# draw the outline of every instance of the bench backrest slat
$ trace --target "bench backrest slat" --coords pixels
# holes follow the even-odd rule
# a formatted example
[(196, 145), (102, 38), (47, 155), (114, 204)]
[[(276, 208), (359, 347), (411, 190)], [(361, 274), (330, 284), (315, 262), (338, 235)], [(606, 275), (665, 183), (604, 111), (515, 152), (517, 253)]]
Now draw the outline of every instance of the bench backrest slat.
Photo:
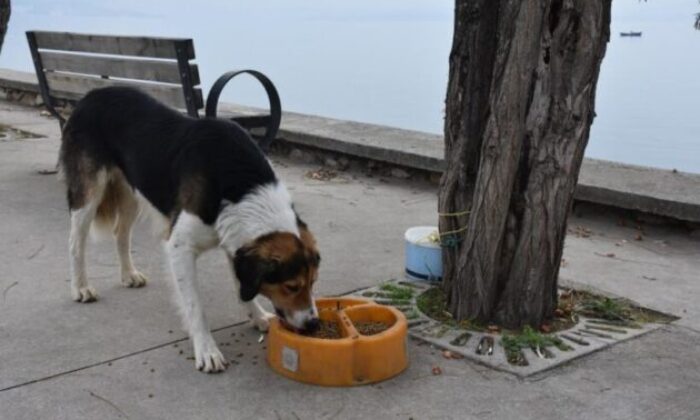
[[(75, 75), (64, 73), (58, 73), (48, 72), (46, 77), (50, 90), (68, 99), (78, 100), (91, 90), (111, 86), (135, 86), (159, 100), (176, 108), (185, 109), (186, 104), (181, 87), (172, 85), (139, 83), (138, 85), (132, 82), (114, 79), (105, 79), (97, 77), (81, 75)], [(201, 88), (194, 91), (196, 96), (195, 101), (199, 103), (203, 102), (201, 94)]]
[[(181, 83), (181, 77), (177, 62), (173, 61), (145, 59), (139, 60), (119, 57), (91, 56), (67, 53), (44, 51), (39, 53), (44, 69), (48, 70), (87, 74), (105, 76), (179, 84)], [(200, 85), (200, 80), (197, 65), (189, 64), (194, 85)]]
[(109, 36), (62, 32), (32, 31), (35, 35), (38, 48), (70, 51), (133, 56), (144, 57), (178, 59), (174, 46), (174, 41), (183, 42), (185, 57), (190, 60), (195, 58), (193, 43), (191, 39), (146, 37)]
[(204, 104), (197, 65), (189, 62), (195, 57), (192, 39), (179, 38), (133, 37), (82, 34), (62, 32), (28, 31), (27, 36), (44, 100), (52, 113), (62, 119), (54, 108), (54, 99), (60, 95), (69, 99), (79, 100), (88, 92), (96, 88), (119, 85), (126, 85), (138, 88), (170, 106), (180, 109), (186, 109), (189, 115), (196, 117)]

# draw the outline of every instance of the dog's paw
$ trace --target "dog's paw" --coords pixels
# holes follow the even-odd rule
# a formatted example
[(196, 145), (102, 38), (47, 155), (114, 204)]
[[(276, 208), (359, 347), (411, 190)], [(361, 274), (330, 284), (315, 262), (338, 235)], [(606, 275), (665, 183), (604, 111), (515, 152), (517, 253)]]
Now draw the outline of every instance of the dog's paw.
[(228, 363), (212, 339), (204, 342), (199, 345), (195, 344), (195, 365), (198, 370), (207, 373), (216, 373), (225, 371), (228, 365)]
[(93, 302), (98, 300), (98, 295), (94, 288), (90, 286), (85, 286), (87, 287), (75, 288), (72, 289), (72, 295), (73, 299), (77, 302), (84, 303), (88, 303)]
[(130, 273), (122, 273), (122, 284), (127, 287), (132, 288), (139, 288), (145, 286), (148, 280), (146, 276), (138, 271), (134, 271)]
[(251, 318), (251, 321), (257, 330), (261, 332), (267, 332), (269, 328), (271, 318), (272, 319), (276, 317), (273, 313), (265, 312), (259, 316), (255, 318)]

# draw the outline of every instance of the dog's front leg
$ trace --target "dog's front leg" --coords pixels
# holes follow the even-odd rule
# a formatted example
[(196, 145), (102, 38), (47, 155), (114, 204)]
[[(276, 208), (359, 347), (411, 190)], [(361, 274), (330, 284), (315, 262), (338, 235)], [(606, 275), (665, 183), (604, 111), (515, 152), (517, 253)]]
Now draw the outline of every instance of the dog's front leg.
[(198, 235), (192, 231), (191, 223), (187, 221), (188, 217), (180, 217), (174, 228), (166, 245), (167, 252), (171, 266), (184, 325), (188, 331), (193, 344), (195, 356), (196, 369), (209, 373), (224, 371), (228, 364), (216, 344), (207, 324), (199, 296), (196, 280), (196, 261), (198, 244), (194, 243)]
[(271, 319), (275, 317), (275, 315), (265, 310), (260, 304), (257, 300), (257, 297), (250, 301), (245, 303), (245, 304), (249, 312), (248, 313), (249, 317), (256, 328), (261, 332), (266, 332), (269, 328), (269, 323)]

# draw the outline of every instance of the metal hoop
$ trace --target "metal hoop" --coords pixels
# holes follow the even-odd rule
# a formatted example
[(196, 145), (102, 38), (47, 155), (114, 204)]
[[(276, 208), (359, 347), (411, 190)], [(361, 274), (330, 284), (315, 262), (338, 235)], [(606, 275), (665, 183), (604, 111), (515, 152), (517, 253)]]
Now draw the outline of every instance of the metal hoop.
[[(246, 69), (244, 70), (236, 70), (227, 72), (218, 78), (212, 87), (207, 98), (205, 112), (205, 116), (216, 118), (219, 99), (222, 90), (229, 81), (240, 74), (248, 74), (254, 77), (263, 85), (268, 97), (270, 110), (270, 114), (261, 118), (259, 117), (240, 117), (232, 118), (232, 120), (239, 122), (244, 128), (248, 129), (256, 127), (266, 127), (265, 133), (259, 141), (260, 147), (266, 152), (270, 145), (275, 139), (280, 126), (281, 118), (281, 105), (278, 93), (274, 85), (269, 78), (262, 73), (254, 70)], [(246, 126), (245, 120), (249, 122), (249, 126)]]

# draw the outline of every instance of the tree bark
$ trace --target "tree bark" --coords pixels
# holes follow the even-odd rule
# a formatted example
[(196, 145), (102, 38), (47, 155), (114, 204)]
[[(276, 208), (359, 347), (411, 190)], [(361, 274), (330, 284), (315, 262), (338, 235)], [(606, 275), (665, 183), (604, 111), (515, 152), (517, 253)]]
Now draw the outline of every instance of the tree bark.
[(11, 12), (11, 4), (10, 0), (0, 0), (0, 52), (2, 51), (2, 47), (4, 43), (4, 39), (8, 28), (8, 24)]
[(509, 328), (518, 328), (526, 324), (537, 327), (552, 315), (557, 303), (557, 282), (568, 216), (594, 113), (595, 89), (609, 34), (611, 0), (457, 0), (446, 105), (445, 140), (446, 170), (442, 177), (439, 194), (440, 230), (443, 234), (443, 284), (450, 312), (459, 320), (474, 319), (484, 322), (497, 322)]

